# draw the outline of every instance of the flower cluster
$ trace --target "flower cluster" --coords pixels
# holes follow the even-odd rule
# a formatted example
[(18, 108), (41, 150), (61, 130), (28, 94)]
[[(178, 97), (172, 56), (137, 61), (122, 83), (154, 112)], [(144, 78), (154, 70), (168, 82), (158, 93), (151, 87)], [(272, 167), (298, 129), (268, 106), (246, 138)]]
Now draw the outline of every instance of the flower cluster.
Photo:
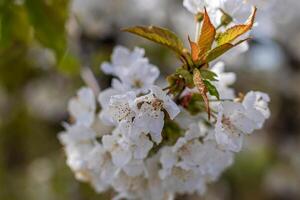
[[(215, 35), (210, 36), (204, 35), (211, 45), (204, 45), (205, 41), (202, 34), (197, 44), (191, 42), (192, 52), (188, 54), (179, 41), (173, 34), (163, 29), (152, 27), (146, 29), (140, 27), (129, 31), (135, 32), (147, 38), (162, 44), (176, 51), (184, 63), (183, 68), (179, 68), (176, 72), (168, 77), (169, 86), (163, 88), (155, 83), (160, 73), (157, 67), (149, 63), (148, 59), (144, 55), (144, 49), (136, 48), (132, 51), (120, 46), (115, 47), (110, 62), (103, 63), (100, 68), (104, 73), (113, 76), (111, 86), (98, 94), (93, 93), (92, 89), (85, 87), (80, 89), (76, 97), (70, 100), (68, 109), (71, 116), (71, 123), (65, 123), (65, 131), (59, 134), (59, 138), (65, 149), (67, 157), (67, 163), (75, 174), (78, 180), (88, 182), (100, 193), (112, 187), (117, 193), (114, 199), (141, 199), (156, 200), (173, 199), (178, 194), (193, 193), (204, 194), (207, 184), (216, 181), (223, 171), (233, 163), (234, 153), (241, 151), (243, 138), (258, 129), (262, 128), (265, 121), (270, 115), (268, 104), (270, 100), (267, 94), (252, 91), (243, 96), (235, 97), (235, 91), (230, 87), (236, 80), (235, 74), (224, 72), (224, 63), (218, 62), (209, 69), (209, 62), (217, 57), (214, 49), (210, 51)], [(206, 1), (191, 1), (185, 0), (183, 4), (195, 13), (203, 11), (203, 6), (207, 6), (208, 12), (215, 12)], [(231, 40), (222, 37), (216, 49), (234, 47), (230, 42), (239, 37), (229, 34)], [(207, 28), (211, 32), (216, 32), (210, 23), (206, 9), (203, 21), (203, 29)], [(253, 18), (249, 24), (244, 25), (244, 29), (239, 31), (243, 33), (249, 30), (253, 24)], [(227, 12), (227, 1), (217, 1), (224, 6), (220, 9), (223, 13)], [(204, 50), (207, 56), (203, 57), (198, 53)], [(210, 116), (206, 119), (205, 111)]]
[(200, 13), (203, 13), (205, 7), (206, 7), (212, 18), (212, 20), (217, 26), (223, 23), (227, 26), (229, 25), (241, 23), (245, 21), (251, 12), (251, 7), (257, 3), (253, 0), (246, 1), (234, 0), (184, 0), (183, 3), (184, 6), (187, 10), (196, 15)]

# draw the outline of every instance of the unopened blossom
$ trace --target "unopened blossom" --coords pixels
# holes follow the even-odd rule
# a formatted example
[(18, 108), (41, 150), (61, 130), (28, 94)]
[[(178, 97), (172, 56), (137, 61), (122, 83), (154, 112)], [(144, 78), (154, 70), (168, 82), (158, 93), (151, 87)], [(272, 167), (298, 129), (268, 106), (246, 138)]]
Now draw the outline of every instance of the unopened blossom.
[(92, 89), (86, 87), (80, 89), (77, 94), (77, 97), (71, 99), (68, 105), (68, 109), (71, 115), (75, 120), (76, 125), (77, 124), (82, 124), (88, 126), (89, 126), (93, 123), (95, 115), (96, 106), (96, 102), (94, 93), (93, 93)]

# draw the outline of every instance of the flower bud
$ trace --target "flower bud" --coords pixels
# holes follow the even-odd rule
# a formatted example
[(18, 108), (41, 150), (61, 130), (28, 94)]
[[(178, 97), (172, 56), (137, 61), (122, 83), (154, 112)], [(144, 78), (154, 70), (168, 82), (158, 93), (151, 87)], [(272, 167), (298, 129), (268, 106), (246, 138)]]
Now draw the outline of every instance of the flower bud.
[(233, 20), (233, 19), (230, 15), (225, 12), (226, 11), (221, 10), (221, 11), (223, 14), (221, 18), (221, 25), (226, 26), (230, 24)]
[(202, 21), (204, 17), (204, 14), (202, 12), (198, 12), (195, 16), (195, 19), (197, 23), (203, 22)]

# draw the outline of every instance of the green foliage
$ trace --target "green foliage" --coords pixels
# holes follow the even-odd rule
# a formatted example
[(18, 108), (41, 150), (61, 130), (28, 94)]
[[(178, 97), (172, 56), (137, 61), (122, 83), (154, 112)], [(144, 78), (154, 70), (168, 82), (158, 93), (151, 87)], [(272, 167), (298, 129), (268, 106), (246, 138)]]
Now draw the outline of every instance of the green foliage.
[(217, 78), (217, 74), (216, 74), (213, 72), (209, 70), (205, 69), (200, 69), (200, 73), (201, 73), (203, 79), (206, 79), (212, 81), (218, 81)]
[(71, 54), (67, 51), (60, 60), (58, 64), (57, 62), (57, 69), (61, 72), (65, 74), (71, 75), (74, 74), (79, 74), (80, 70), (80, 63), (78, 59), (73, 55)]
[(28, 44), (31, 40), (30, 28), (30, 24), (28, 20), (27, 10), (22, 6), (17, 6), (12, 4), (11, 1), (5, 0), (0, 4), (0, 48), (2, 51), (7, 48), (11, 48), (18, 43)]
[(184, 132), (178, 124), (173, 120), (166, 120), (164, 126), (162, 133), (162, 135), (164, 139), (163, 141), (165, 142), (164, 145), (174, 145), (179, 137), (181, 137), (184, 133)]
[(189, 103), (186, 108), (189, 112), (192, 115), (196, 115), (204, 111), (205, 111), (206, 107), (205, 109), (205, 104), (202, 96), (198, 93), (193, 93), (189, 102)]
[(184, 78), (179, 75), (175, 73), (175, 74), (170, 75), (167, 77), (167, 81), (169, 85), (169, 90), (173, 95), (177, 95), (181, 93), (184, 89), (186, 85), (185, 82)]
[(16, 84), (10, 82), (12, 76), (20, 76), (17, 74), (17, 70), (20, 75), (22, 70), (24, 74), (34, 75), (32, 72), (40, 72), (28, 56), (30, 50), (38, 45), (41, 48), (46, 48), (55, 53), (56, 60), (55, 64), (60, 71), (69, 74), (79, 73), (79, 63), (68, 50), (66, 33), (65, 28), (65, 24), (68, 17), (68, 1), (62, 0), (43, 1), (39, 0), (34, 0), (26, 1), (22, 4), (17, 4), (11, 0), (0, 0), (0, 55), (1, 59), (0, 64), (0, 74), (1, 82), (6, 86), (12, 88), (19, 84), (24, 84), (24, 80), (15, 79)]
[(194, 87), (193, 79), (193, 75), (187, 70), (182, 68), (178, 68), (176, 71), (176, 75), (177, 74), (182, 77), (185, 81), (186, 86), (190, 88)]
[(211, 82), (207, 80), (203, 80), (204, 83), (208, 91), (211, 96), (215, 96), (218, 100), (220, 99), (218, 90), (216, 88), (212, 83), (211, 85)]
[(34, 30), (34, 37), (43, 45), (54, 50), (58, 59), (62, 58), (66, 50), (65, 24), (68, 16), (67, 15), (68, 2), (63, 0), (59, 0), (51, 1), (51, 3), (47, 3), (47, 1), (35, 0), (31, 0), (29, 1), (25, 1), (25, 7), (32, 26)]
[(206, 61), (209, 62), (210, 62), (216, 59), (234, 47), (235, 46), (229, 43), (225, 43), (227, 44), (224, 44), (215, 48), (209, 52), (206, 58)]

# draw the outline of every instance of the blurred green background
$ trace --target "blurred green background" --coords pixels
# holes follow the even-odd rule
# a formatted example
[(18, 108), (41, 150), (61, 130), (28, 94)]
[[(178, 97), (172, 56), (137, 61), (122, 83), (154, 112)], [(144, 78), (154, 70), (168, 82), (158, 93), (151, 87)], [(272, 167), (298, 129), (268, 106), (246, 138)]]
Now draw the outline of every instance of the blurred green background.
[[(76, 200), (111, 199), (112, 190), (105, 194), (96, 194), (90, 186), (76, 181), (72, 173), (66, 165), (63, 150), (57, 139), (57, 134), (63, 129), (61, 123), (68, 120), (67, 107), (68, 99), (75, 95), (77, 89), (84, 84), (81, 76), (86, 69), (92, 70), (96, 76), (102, 89), (108, 86), (109, 79), (103, 76), (99, 67), (102, 61), (109, 60), (112, 49), (117, 44), (125, 45), (131, 48), (135, 45), (145, 47), (147, 56), (161, 69), (163, 75), (173, 70), (177, 64), (171, 54), (163, 48), (121, 32), (120, 28), (136, 24), (154, 24), (172, 29), (185, 38), (193, 28), (193, 17), (183, 8), (181, 0), (76, 0), (72, 1), (62, 0), (0, 0), (0, 200), (52, 200), (69, 199)], [(300, 194), (300, 31), (300, 4), (298, 0), (290, 0), (284, 1), (270, 0), (274, 6), (262, 11), (261, 24), (254, 31), (254, 39), (251, 43), (249, 51), (232, 59), (225, 59), (228, 71), (234, 71), (239, 75), (235, 87), (238, 91), (261, 90), (270, 94), (272, 100), (271, 105), (272, 116), (263, 130), (246, 139), (244, 151), (238, 154), (234, 166), (227, 170), (219, 181), (211, 186), (206, 196), (200, 199), (230, 199), (245, 200), (252, 199), (283, 200), (300, 200)], [(199, 197), (184, 196), (177, 199), (199, 199)]]

